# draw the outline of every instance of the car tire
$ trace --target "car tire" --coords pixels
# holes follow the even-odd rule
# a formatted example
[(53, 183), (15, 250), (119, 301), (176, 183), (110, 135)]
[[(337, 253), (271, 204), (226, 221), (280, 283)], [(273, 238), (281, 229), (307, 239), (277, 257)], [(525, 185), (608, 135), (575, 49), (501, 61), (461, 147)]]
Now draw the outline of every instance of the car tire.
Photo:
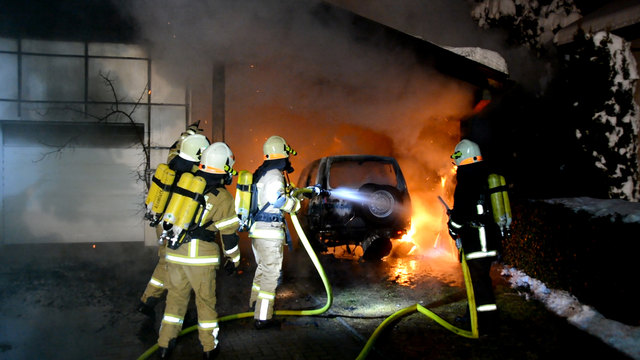
[(388, 185), (366, 184), (359, 189), (359, 192), (366, 194), (371, 201), (367, 202), (360, 202), (359, 207), (360, 215), (369, 223), (373, 225), (388, 226), (394, 225), (400, 217), (397, 210), (398, 206), (402, 204), (400, 191), (393, 187)]
[(361, 244), (363, 251), (362, 259), (367, 260), (379, 260), (388, 255), (389, 255), (392, 249), (392, 245), (391, 240), (387, 237), (374, 233), (366, 237), (365, 239)]

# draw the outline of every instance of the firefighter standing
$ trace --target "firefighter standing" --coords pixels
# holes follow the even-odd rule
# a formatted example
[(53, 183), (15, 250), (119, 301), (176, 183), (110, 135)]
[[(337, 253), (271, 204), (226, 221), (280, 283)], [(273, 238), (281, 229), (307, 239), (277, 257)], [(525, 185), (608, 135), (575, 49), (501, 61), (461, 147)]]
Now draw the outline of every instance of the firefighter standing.
[(253, 217), (253, 223), (249, 230), (249, 236), (252, 240), (252, 248), (257, 265), (253, 281), (249, 305), (254, 310), (255, 328), (260, 329), (280, 325), (273, 317), (274, 305), (279, 277), (282, 269), (283, 251), (285, 243), (286, 225), (283, 212), (296, 212), (300, 206), (300, 201), (287, 192), (288, 185), (283, 174), (293, 172), (289, 159), (289, 154), (296, 154), (281, 136), (270, 136), (263, 145), (264, 163), (254, 172), (253, 179), (256, 188), (257, 212)]
[(195, 294), (195, 300), (197, 311), (199, 340), (202, 345), (205, 359), (215, 358), (219, 350), (217, 337), (219, 330), (217, 313), (215, 309), (216, 301), (216, 287), (215, 276), (220, 260), (220, 249), (216, 241), (221, 238), (225, 257), (228, 259), (226, 267), (235, 269), (240, 261), (237, 232), (239, 220), (235, 212), (234, 199), (224, 186), (231, 183), (231, 177), (234, 172), (232, 168), (235, 161), (232, 153), (228, 146), (220, 141), (208, 146), (202, 154), (199, 170), (195, 175), (206, 179), (206, 186), (204, 191), (205, 205), (203, 216), (195, 228), (190, 227), (184, 238), (175, 245), (169, 244), (166, 253), (167, 269), (168, 273), (167, 284), (168, 293), (165, 310), (160, 329), (158, 342), (160, 358), (166, 358), (175, 344), (176, 338), (181, 330), (192, 290)]
[[(457, 183), (454, 193), (454, 204), (450, 214), (449, 231), (459, 249), (463, 251), (469, 270), (474, 292), (480, 332), (485, 333), (495, 330), (497, 319), (497, 308), (490, 275), (491, 264), (496, 260), (500, 244), (500, 232), (491, 214), (491, 204), (489, 196), (488, 182), (489, 170), (483, 159), (478, 145), (470, 140), (464, 139), (458, 143), (451, 157), (457, 166)], [(467, 322), (469, 318), (469, 308), (467, 314), (457, 320)]]
[[(207, 146), (208, 142), (204, 136), (191, 137), (186, 143), (184, 149), (182, 146), (184, 140), (192, 135), (200, 134), (203, 130), (198, 128), (199, 121), (189, 126), (185, 132), (183, 132), (178, 140), (170, 147), (167, 162), (170, 169), (176, 172), (175, 178), (178, 179), (182, 173), (186, 171), (193, 172), (197, 170), (198, 161), (193, 160), (202, 146)], [(151, 317), (155, 316), (155, 307), (160, 301), (166, 290), (165, 282), (167, 277), (165, 256), (166, 252), (166, 242), (158, 245), (158, 262), (146, 287), (140, 299), (137, 311)], [(163, 230), (161, 224), (155, 225), (157, 238), (160, 239)], [(178, 157), (181, 150), (183, 155)]]

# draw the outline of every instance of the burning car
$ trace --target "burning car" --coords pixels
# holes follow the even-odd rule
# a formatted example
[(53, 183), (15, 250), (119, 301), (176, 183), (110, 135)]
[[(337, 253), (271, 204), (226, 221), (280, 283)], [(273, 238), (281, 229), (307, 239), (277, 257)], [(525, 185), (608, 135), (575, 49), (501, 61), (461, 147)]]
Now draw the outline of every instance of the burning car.
[(325, 250), (329, 247), (346, 245), (349, 252), (352, 245), (363, 247), (363, 259), (379, 259), (389, 254), (392, 248), (392, 239), (397, 239), (406, 234), (411, 224), (411, 200), (405, 180), (400, 167), (395, 158), (371, 155), (345, 155), (324, 157), (311, 162), (301, 173), (297, 187), (318, 186), (326, 191), (304, 202), (298, 214), (302, 225), (309, 240), (317, 250)]

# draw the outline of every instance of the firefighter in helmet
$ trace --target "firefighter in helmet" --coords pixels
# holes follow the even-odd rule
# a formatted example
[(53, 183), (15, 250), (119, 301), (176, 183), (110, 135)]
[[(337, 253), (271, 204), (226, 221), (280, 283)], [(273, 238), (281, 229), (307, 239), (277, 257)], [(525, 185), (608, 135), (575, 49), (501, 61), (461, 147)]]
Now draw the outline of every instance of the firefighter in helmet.
[(198, 223), (190, 227), (177, 247), (169, 246), (166, 251), (167, 273), (167, 287), (168, 291), (165, 311), (161, 324), (158, 342), (160, 358), (167, 358), (181, 330), (192, 290), (195, 295), (195, 302), (197, 311), (199, 340), (203, 348), (205, 359), (213, 359), (219, 351), (217, 336), (219, 331), (218, 318), (216, 310), (216, 271), (220, 263), (220, 241), (226, 261), (226, 267), (235, 270), (240, 263), (240, 255), (237, 232), (239, 220), (235, 212), (234, 199), (225, 186), (231, 183), (231, 177), (235, 172), (232, 167), (235, 161), (232, 151), (224, 142), (217, 142), (212, 144), (202, 152), (199, 169), (194, 175), (202, 177), (205, 181), (203, 214)]
[[(488, 167), (481, 154), (479, 146), (475, 142), (464, 139), (456, 145), (454, 152), (451, 156), (457, 166), (456, 178), (457, 182), (454, 194), (454, 202), (448, 225), (450, 234), (467, 262), (474, 291), (479, 328), (482, 334), (495, 330), (497, 319), (497, 308), (490, 275), (491, 264), (496, 260), (500, 244), (500, 232), (491, 214), (491, 205), (489, 197), (488, 180), (490, 173)], [(456, 319), (460, 322), (469, 322), (469, 308), (466, 315)]]
[[(202, 149), (206, 148), (210, 142), (202, 135), (202, 129), (198, 129), (199, 121), (188, 127), (174, 143), (170, 148), (167, 160), (168, 167), (175, 171), (176, 179), (185, 171), (196, 172), (199, 162), (193, 160)], [(166, 251), (166, 241), (158, 246), (158, 262), (146, 287), (140, 299), (137, 311), (151, 317), (155, 316), (155, 307), (160, 301), (166, 290), (165, 282), (167, 277), (165, 257)], [(160, 238), (163, 230), (161, 224), (155, 225), (157, 238)], [(184, 142), (189, 137), (185, 144)]]
[(300, 200), (290, 195), (287, 190), (289, 185), (284, 174), (293, 172), (289, 158), (290, 154), (297, 154), (281, 136), (271, 136), (265, 142), (263, 146), (264, 161), (254, 173), (253, 182), (256, 186), (257, 213), (253, 217), (253, 223), (249, 230), (249, 236), (252, 240), (252, 249), (256, 260), (257, 266), (253, 281), (249, 305), (254, 309), (255, 328), (260, 329), (279, 325), (278, 321), (273, 319), (274, 303), (278, 281), (282, 269), (283, 251), (285, 243), (286, 225), (283, 212), (296, 212), (300, 207)]

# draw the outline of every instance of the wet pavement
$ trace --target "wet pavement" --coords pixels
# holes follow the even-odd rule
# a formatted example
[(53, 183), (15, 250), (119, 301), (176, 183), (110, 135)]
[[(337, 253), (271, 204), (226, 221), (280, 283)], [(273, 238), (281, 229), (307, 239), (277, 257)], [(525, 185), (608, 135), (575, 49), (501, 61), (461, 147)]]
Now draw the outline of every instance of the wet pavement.
[[(0, 299), (0, 359), (138, 359), (156, 343), (164, 302), (157, 306), (155, 320), (136, 312), (135, 307), (157, 260), (155, 249), (138, 242), (79, 244), (6, 245), (1, 248)], [(328, 311), (316, 316), (279, 316), (281, 327), (262, 330), (254, 330), (252, 318), (232, 319), (221, 323), (219, 359), (356, 359), (375, 330), (387, 317), (397, 311), (418, 303), (433, 311), (449, 322), (465, 311), (466, 299), (459, 263), (447, 257), (422, 256), (391, 257), (381, 262), (363, 262), (347, 254), (322, 254), (319, 258), (331, 286), (334, 301)], [(380, 334), (368, 354), (367, 359), (534, 359), (593, 357), (612, 359), (629, 359), (624, 355), (545, 309), (544, 305), (520, 295), (500, 276), (497, 265), (493, 272), (501, 322), (495, 335), (472, 339), (456, 335), (420, 313), (409, 314), (389, 324)], [(303, 247), (295, 246), (293, 251), (285, 251), (285, 267), (276, 305), (277, 310), (319, 309), (326, 305), (327, 297), (323, 283)], [(243, 257), (241, 273), (231, 276), (219, 271), (217, 291), (219, 316), (246, 313), (254, 266), (247, 239), (241, 240)], [(172, 359), (200, 359), (201, 354), (195, 330), (180, 337)], [(185, 322), (185, 330), (195, 324), (195, 308), (192, 303)]]

